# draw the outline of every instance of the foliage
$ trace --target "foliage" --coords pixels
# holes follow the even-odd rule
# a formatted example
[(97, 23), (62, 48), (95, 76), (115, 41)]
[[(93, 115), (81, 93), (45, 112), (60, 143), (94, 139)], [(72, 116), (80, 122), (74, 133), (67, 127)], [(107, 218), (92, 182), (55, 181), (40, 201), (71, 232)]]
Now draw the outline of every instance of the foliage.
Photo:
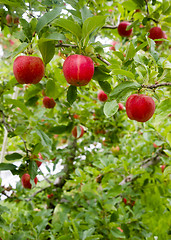
[[(8, 197), (0, 203), (0, 239), (56, 239), (60, 240), (77, 239), (87, 240), (98, 239), (129, 239), (133, 240), (152, 239), (156, 236), (160, 239), (170, 240), (171, 234), (170, 176), (171, 138), (170, 118), (171, 114), (170, 83), (171, 76), (170, 37), (170, 18), (171, 6), (169, 0), (158, 1), (122, 0), (109, 1), (99, 0), (95, 1), (75, 0), (41, 0), (37, 1), (31, 0), (1, 0), (0, 5), (0, 19), (1, 27), (0, 44), (3, 52), (0, 63), (1, 72), (0, 89), (0, 145), (3, 149), (4, 130), (8, 132), (8, 143), (3, 161), (0, 165), (0, 171), (9, 170), (15, 175), (22, 176), (25, 172), (29, 172), (33, 188), (28, 190), (23, 188), (19, 181), (15, 188), (0, 185), (0, 195)], [(82, 54), (93, 58), (95, 69), (94, 76), (88, 85), (81, 87), (69, 86), (63, 75), (62, 68), (64, 60), (71, 54)], [(12, 67), (15, 57), (22, 54), (38, 56), (42, 58), (46, 67), (45, 75), (39, 83), (34, 85), (29, 84), (25, 85), (18, 84), (13, 74)], [(147, 123), (140, 123), (128, 119), (125, 110), (118, 110), (118, 103), (125, 104), (127, 97), (135, 93), (141, 93), (149, 95), (155, 100), (156, 108), (154, 115)], [(162, 39), (162, 44), (157, 44), (147, 36), (150, 28), (159, 25), (166, 34), (168, 39)], [(119, 22), (124, 20), (132, 23), (128, 28), (133, 28), (133, 34), (128, 38), (123, 38), (118, 34), (117, 29)], [(56, 105), (53, 109), (47, 109), (42, 105), (43, 94), (55, 99)], [(43, 162), (49, 173), (46, 177), (31, 156), (40, 154), (44, 158), (38, 160)], [(80, 139), (74, 139), (71, 133), (73, 127), (83, 125), (85, 132)], [(97, 100), (97, 93), (101, 89), (108, 94), (108, 100), (105, 104)], [(51, 175), (49, 167), (50, 162), (56, 170), (60, 163), (63, 169), (55, 175)], [(45, 178), (35, 186), (33, 179), (37, 176)], [(14, 20), (8, 25), (6, 19), (7, 13), (11, 15)], [(109, 49), (113, 41), (117, 41), (114, 51)], [(19, 23), (15, 23), (14, 18), (19, 18)], [(163, 172), (160, 165), (166, 165)], [(119, 151), (114, 150), (115, 146)]]

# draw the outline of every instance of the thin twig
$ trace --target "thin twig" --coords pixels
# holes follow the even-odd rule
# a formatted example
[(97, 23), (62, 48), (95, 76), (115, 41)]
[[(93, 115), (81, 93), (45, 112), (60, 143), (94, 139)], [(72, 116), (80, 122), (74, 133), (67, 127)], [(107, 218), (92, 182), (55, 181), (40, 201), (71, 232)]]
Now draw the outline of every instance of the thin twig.
[(168, 83), (163, 83), (151, 85), (143, 85), (142, 83), (141, 87), (144, 88), (155, 89), (162, 86), (171, 86), (171, 82), (166, 82)]
[(71, 44), (69, 44), (59, 43), (54, 46), (56, 47), (68, 47), (77, 48), (79, 46)]
[(106, 65), (110, 66), (111, 65), (108, 61), (104, 59), (99, 55), (97, 55), (97, 58), (106, 64)]
[(107, 29), (117, 29), (118, 27), (119, 26), (106, 25), (107, 26), (103, 26), (102, 28)]

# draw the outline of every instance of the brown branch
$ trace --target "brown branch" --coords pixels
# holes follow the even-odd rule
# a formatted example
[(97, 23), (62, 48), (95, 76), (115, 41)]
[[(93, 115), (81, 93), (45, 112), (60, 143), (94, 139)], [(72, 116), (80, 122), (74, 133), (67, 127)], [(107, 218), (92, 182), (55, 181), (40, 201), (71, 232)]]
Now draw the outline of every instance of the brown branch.
[(107, 29), (117, 29), (118, 27), (119, 26), (106, 25), (107, 26), (103, 26), (102, 28)]
[(77, 48), (79, 46), (71, 44), (69, 44), (59, 43), (54, 46), (56, 47), (68, 47)]
[[(141, 165), (141, 167), (146, 168), (150, 166), (156, 165), (160, 162), (161, 158), (160, 160), (160, 155), (161, 155), (163, 150), (164, 149), (160, 148), (155, 152), (157, 153), (153, 156), (144, 160)], [(131, 182), (137, 179), (141, 174), (136, 175), (132, 175), (132, 174), (128, 176), (122, 180), (119, 184), (119, 185), (123, 185), (128, 182)]]
[(106, 65), (110, 66), (111, 65), (108, 61), (104, 59), (99, 55), (97, 55), (97, 58), (106, 64)]
[(141, 87), (144, 88), (155, 89), (162, 86), (171, 86), (171, 82), (166, 82), (168, 83), (163, 83), (151, 85), (143, 85), (142, 83)]
[(147, 12), (147, 16), (149, 16), (149, 11), (148, 4), (148, 0), (144, 0), (146, 5)]

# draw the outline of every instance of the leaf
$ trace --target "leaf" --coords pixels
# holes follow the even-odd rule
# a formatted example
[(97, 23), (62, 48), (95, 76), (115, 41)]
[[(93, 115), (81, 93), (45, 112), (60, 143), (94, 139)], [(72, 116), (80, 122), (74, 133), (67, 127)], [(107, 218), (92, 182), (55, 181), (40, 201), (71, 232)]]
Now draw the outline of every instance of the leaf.
[(60, 18), (56, 20), (54, 24), (57, 26), (59, 26), (66, 29), (67, 30), (73, 34), (79, 39), (81, 39), (82, 35), (82, 30), (79, 24), (78, 24), (73, 21), (66, 19), (64, 19)]
[(75, 86), (70, 85), (67, 92), (67, 101), (72, 105), (75, 100), (76, 100), (77, 96), (77, 87)]
[(15, 1), (11, 0), (0, 0), (0, 4), (4, 4), (12, 7), (17, 7), (21, 8), (21, 5), (25, 10), (26, 8), (26, 7), (23, 2), (22, 0)]
[(38, 94), (42, 89), (42, 86), (39, 84), (35, 84), (37, 85), (31, 84), (33, 85), (29, 86), (30, 87), (26, 89), (24, 94), (24, 98), (26, 101), (30, 99), (31, 98), (35, 97), (37, 93)]
[(32, 39), (32, 28), (30, 24), (31, 23), (29, 23), (24, 19), (20, 19), (20, 23), (22, 27), (24, 33), (27, 38), (31, 41)]
[(132, 42), (129, 42), (128, 46), (126, 50), (126, 60), (130, 60), (129, 59), (134, 57), (136, 52), (134, 46)]
[(36, 129), (36, 132), (39, 137), (40, 137), (42, 145), (47, 147), (47, 146), (51, 148), (52, 141), (48, 136), (48, 135), (41, 130), (40, 129)]
[(103, 90), (104, 91), (107, 93), (110, 93), (111, 91), (111, 84), (110, 86), (109, 82), (105, 81), (99, 81), (99, 84), (100, 86)]
[(11, 99), (6, 99), (6, 101), (8, 104), (12, 104), (15, 105), (15, 106), (20, 108), (28, 117), (32, 115), (30, 114), (32, 114), (30, 110), (28, 110), (28, 109), (25, 105), (24, 103), (19, 100)]
[(13, 58), (24, 51), (30, 44), (31, 43), (27, 43), (25, 42), (21, 44), (20, 44), (14, 51), (9, 53), (6, 57), (7, 58), (11, 57), (12, 58)]
[(46, 85), (46, 92), (47, 96), (52, 97), (55, 99), (58, 95), (58, 88), (54, 81), (53, 80), (49, 80)]
[(95, 34), (100, 28), (104, 26), (106, 20), (106, 16), (95, 16), (88, 18), (84, 21), (82, 29), (82, 31), (83, 45), (86, 46), (89, 40), (89, 38), (90, 34), (94, 33)]
[(170, 114), (171, 114), (171, 98), (167, 99), (166, 99), (160, 102), (160, 103), (157, 107), (155, 112), (156, 114), (156, 115), (155, 119), (156, 123), (160, 122), (164, 119)]
[(139, 23), (139, 19), (135, 21), (131, 24), (127, 26), (126, 31), (130, 30), (132, 28), (138, 24)]
[(28, 171), (30, 175), (30, 177), (33, 181), (36, 176), (37, 174), (38, 165), (37, 167), (36, 161), (32, 160), (29, 162), (29, 166)]
[(165, 178), (166, 176), (171, 174), (171, 166), (169, 166), (165, 168), (163, 173), (164, 175)]
[(141, 44), (134, 50), (137, 52), (141, 49), (142, 49), (148, 45), (148, 44), (149, 43), (145, 42)]
[(55, 54), (55, 45), (54, 41), (41, 41), (41, 38), (38, 43), (38, 46), (40, 51), (43, 58), (44, 63), (47, 64), (49, 63), (54, 56)]
[(9, 154), (5, 156), (5, 159), (9, 161), (13, 160), (20, 159), (23, 157), (21, 154), (17, 153), (11, 153), (13, 154)]
[(145, 1), (139, 0), (132, 0), (133, 2), (137, 4), (137, 6), (141, 8), (145, 5)]
[(113, 51), (113, 55), (114, 53), (122, 62), (124, 60), (124, 56), (123, 53), (122, 53), (118, 51)]
[(14, 164), (4, 163), (0, 163), (0, 171), (7, 170), (13, 170), (11, 171), (16, 170), (17, 166), (13, 165)]
[(141, 87), (141, 85), (139, 83), (130, 81), (125, 81), (127, 82), (124, 82), (116, 86), (110, 94), (110, 96), (114, 97), (115, 98), (121, 97), (119, 96), (126, 93), (130, 93), (129, 92), (137, 89)]
[(82, 240), (86, 240), (86, 238), (92, 236), (93, 232), (94, 234), (95, 229), (93, 226), (92, 228), (88, 228), (90, 229), (84, 231), (83, 234)]
[(121, 228), (123, 231), (127, 239), (129, 239), (130, 235), (130, 231), (127, 225), (128, 224), (121, 224)]
[(106, 80), (112, 76), (110, 75), (109, 74), (110, 71), (105, 67), (101, 66), (97, 67), (95, 67), (93, 78), (93, 79), (98, 81), (102, 81)]
[(111, 102), (106, 102), (103, 109), (104, 113), (105, 114), (107, 118), (112, 116), (117, 112), (118, 108), (118, 102), (117, 104), (116, 100), (112, 100)]
[(60, 125), (55, 127), (50, 128), (50, 130), (49, 131), (55, 134), (61, 134), (67, 131), (67, 127), (69, 126), (64, 125)]
[(81, 15), (83, 23), (87, 18), (88, 18), (93, 16), (92, 12), (88, 9), (90, 8), (86, 8), (88, 7), (85, 5), (81, 8), (80, 12), (81, 10)]
[(50, 33), (52, 34), (48, 34), (45, 38), (43, 38), (44, 41), (53, 40), (57, 40), (55, 41), (61, 40), (65, 41), (66, 39), (66, 38), (63, 34), (59, 33)]
[(135, 78), (134, 74), (128, 71), (120, 69), (114, 69), (113, 68), (112, 73), (118, 75), (123, 75), (128, 77), (129, 78), (134, 79)]
[(39, 33), (42, 29), (42, 28), (48, 24), (52, 21), (61, 13), (62, 7), (56, 7), (56, 8), (49, 12), (44, 14), (38, 21), (36, 28), (36, 32)]

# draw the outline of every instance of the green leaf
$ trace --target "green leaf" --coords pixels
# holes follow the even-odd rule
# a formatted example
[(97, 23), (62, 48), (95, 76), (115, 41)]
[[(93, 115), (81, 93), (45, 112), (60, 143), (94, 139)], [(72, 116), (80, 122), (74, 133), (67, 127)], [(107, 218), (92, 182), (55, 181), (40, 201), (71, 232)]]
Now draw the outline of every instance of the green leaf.
[(104, 113), (105, 114), (107, 118), (112, 116), (117, 112), (118, 108), (118, 102), (117, 104), (116, 100), (112, 100), (111, 102), (106, 102), (103, 109)]
[(121, 228), (123, 231), (127, 239), (129, 239), (130, 235), (130, 231), (127, 225), (128, 224), (121, 224)]
[(106, 20), (106, 16), (92, 16), (94, 17), (87, 18), (83, 24), (82, 31), (83, 45), (86, 46), (89, 40), (89, 37), (91, 33), (95, 34), (98, 30), (104, 26)]
[(48, 136), (48, 135), (41, 130), (40, 129), (36, 129), (36, 132), (39, 137), (40, 137), (42, 145), (47, 147), (47, 146), (51, 148), (52, 141)]
[(25, 42), (21, 44), (15, 49), (15, 50), (9, 53), (6, 57), (7, 58), (11, 57), (12, 58), (13, 58), (24, 51), (30, 44), (31, 43), (27, 43)]
[(139, 22), (139, 20), (134, 21), (132, 24), (131, 23), (128, 27), (127, 25), (126, 31), (130, 30), (132, 28), (138, 24)]
[(33, 97), (35, 97), (35, 95), (39, 93), (42, 89), (42, 86), (38, 83), (39, 84), (34, 85), (36, 84), (33, 84), (26, 89), (24, 94), (24, 98), (26, 101)]
[(19, 100), (11, 99), (6, 99), (6, 101), (8, 104), (12, 104), (15, 105), (15, 106), (20, 108), (28, 117), (32, 115), (30, 114), (32, 114), (30, 110), (28, 110), (28, 109), (25, 105), (24, 103)]
[(141, 44), (134, 50), (137, 52), (141, 49), (142, 49), (148, 45), (148, 42), (145, 42)]
[(169, 166), (165, 168), (163, 173), (164, 175), (165, 178), (166, 176), (171, 174), (171, 166)]
[(44, 41), (40, 39), (38, 43), (38, 46), (40, 51), (43, 58), (44, 63), (47, 64), (49, 63), (54, 56), (55, 54), (55, 45), (54, 41)]
[(116, 86), (110, 94), (110, 96), (115, 97), (113, 98), (117, 98), (126, 93), (130, 93), (129, 92), (137, 89), (141, 87), (141, 85), (139, 83), (130, 81), (125, 81), (127, 82), (124, 82)]
[(132, 0), (133, 2), (137, 4), (137, 6), (141, 8), (145, 5), (145, 1), (139, 0)]
[(132, 42), (129, 42), (129, 43), (126, 50), (126, 60), (130, 60), (129, 59), (134, 57), (136, 52), (136, 51)]
[(112, 213), (110, 218), (110, 222), (116, 222), (119, 216), (118, 215), (117, 211), (116, 211)]
[(156, 123), (160, 122), (167, 117), (168, 117), (168, 116), (171, 112), (171, 98), (167, 99), (166, 99), (160, 102), (160, 103), (157, 107), (155, 113), (156, 114), (155, 121)]
[(58, 125), (60, 126), (56, 126), (51, 128), (50, 129), (49, 131), (55, 134), (62, 134), (67, 131), (67, 127), (69, 126), (63, 125)]
[(77, 96), (77, 87), (75, 86), (70, 85), (67, 92), (67, 101), (72, 105), (75, 100), (76, 100)]
[(12, 7), (20, 7), (18, 8), (24, 7), (22, 8), (26, 9), (26, 7), (23, 2), (22, 0), (15, 1), (13, 0), (0, 0), (0, 4), (4, 4)]
[(123, 53), (122, 53), (118, 51), (113, 51), (113, 55), (114, 53), (122, 62), (124, 60), (124, 56)]
[(86, 240), (88, 236), (89, 237), (92, 236), (93, 232), (94, 234), (95, 228), (93, 227), (91, 228), (90, 228), (87, 230), (83, 231), (83, 233), (82, 240)]
[(61, 40), (65, 41), (66, 39), (66, 38), (63, 34), (59, 33), (52, 33), (50, 34), (46, 35), (48, 36), (44, 36), (46, 37), (42, 39), (45, 41), (52, 40), (57, 40), (55, 41)]
[(44, 14), (38, 21), (36, 28), (36, 32), (39, 33), (42, 29), (42, 28), (48, 24), (52, 21), (61, 13), (62, 7), (57, 7), (51, 11)]
[(83, 23), (87, 18), (88, 18), (93, 16), (92, 12), (88, 9), (90, 8), (86, 8), (88, 7), (85, 5), (81, 8), (80, 12), (81, 10), (81, 15)]
[(33, 181), (36, 176), (37, 174), (38, 165), (37, 167), (36, 161), (32, 160), (29, 162), (29, 167), (28, 171), (30, 175), (30, 177)]
[(104, 91), (107, 93), (110, 93), (111, 91), (111, 84), (110, 86), (109, 82), (105, 81), (99, 81), (99, 84), (100, 86), (103, 90)]
[(20, 23), (22, 27), (24, 33), (27, 38), (31, 41), (32, 37), (32, 26), (29, 24), (31, 23), (29, 23), (24, 19), (20, 19)]
[(47, 96), (52, 97), (55, 99), (58, 95), (58, 88), (54, 81), (53, 80), (49, 80), (46, 85), (46, 92)]
[(112, 76), (108, 74), (110, 73), (108, 72), (110, 72), (107, 68), (103, 66), (98, 66), (100, 67), (95, 67), (93, 78), (93, 79), (98, 81), (102, 81), (106, 80)]
[(66, 19), (65, 19), (60, 18), (56, 20), (54, 24), (54, 25), (59, 26), (67, 30), (73, 34), (79, 39), (81, 39), (82, 33), (82, 31), (80, 25), (76, 23), (73, 21)]
[(128, 71), (120, 69), (113, 69), (112, 72), (113, 74), (118, 75), (123, 75), (128, 77), (129, 78), (134, 79), (135, 78), (134, 74)]
[(13, 165), (14, 164), (4, 163), (0, 163), (0, 171), (7, 170), (13, 170), (11, 171), (16, 170), (17, 166)]
[(13, 154), (9, 154), (5, 156), (5, 159), (9, 161), (11, 161), (12, 159), (12, 161), (17, 159), (21, 159), (23, 156), (21, 154), (17, 153), (11, 153)]

